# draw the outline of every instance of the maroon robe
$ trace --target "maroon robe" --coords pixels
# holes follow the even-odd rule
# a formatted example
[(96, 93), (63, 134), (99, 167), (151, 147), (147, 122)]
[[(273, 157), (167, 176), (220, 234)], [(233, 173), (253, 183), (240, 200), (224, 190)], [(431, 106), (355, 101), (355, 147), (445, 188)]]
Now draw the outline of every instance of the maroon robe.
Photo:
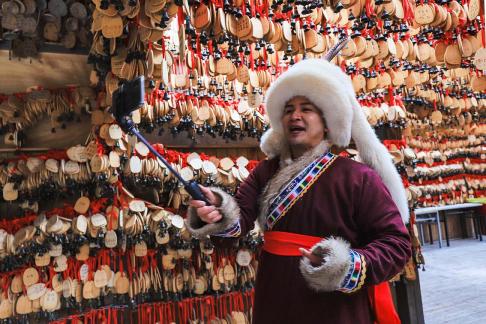
[[(401, 271), (411, 255), (411, 247), (409, 235), (396, 206), (378, 174), (366, 165), (339, 156), (303, 196), (274, 227), (273, 230), (289, 232), (319, 237), (340, 236), (351, 244), (351, 248), (364, 256), (367, 266), (365, 286), (358, 291), (350, 294), (339, 292), (316, 292), (309, 287), (299, 269), (300, 257), (277, 256), (263, 251), (260, 260), (256, 284), (253, 318), (255, 324), (270, 323), (354, 323), (374, 323), (366, 286), (388, 280)], [(243, 234), (251, 230), (261, 207), (261, 193), (269, 181), (279, 170), (279, 159), (275, 159), (262, 161), (241, 186), (235, 198), (240, 208), (240, 223)]]

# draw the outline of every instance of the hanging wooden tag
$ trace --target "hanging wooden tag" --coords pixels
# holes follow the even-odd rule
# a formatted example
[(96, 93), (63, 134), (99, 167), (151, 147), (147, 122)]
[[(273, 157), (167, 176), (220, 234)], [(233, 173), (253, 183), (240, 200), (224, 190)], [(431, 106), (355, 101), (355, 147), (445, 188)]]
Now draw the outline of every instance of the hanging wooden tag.
[(44, 283), (37, 283), (32, 285), (27, 288), (27, 295), (30, 300), (34, 300), (38, 299), (44, 295), (46, 291), (46, 287)]
[(108, 248), (115, 248), (117, 245), (117, 236), (115, 231), (111, 230), (110, 230), (106, 232), (104, 240), (105, 246)]
[(149, 150), (147, 146), (142, 142), (137, 142), (135, 146), (135, 151), (136, 149), (137, 153), (144, 157), (148, 155), (149, 154)]
[(187, 181), (191, 181), (194, 177), (194, 173), (192, 168), (190, 167), (186, 167), (182, 168), (180, 173), (183, 179)]
[(486, 48), (482, 47), (476, 52), (476, 53), (474, 57), (474, 64), (477, 69), (484, 71), (486, 70)]
[(223, 270), (224, 274), (224, 280), (227, 281), (232, 281), (235, 277), (235, 272), (233, 268), (230, 264), (227, 264), (224, 268)]
[(473, 55), (474, 52), (472, 44), (467, 38), (462, 39), (462, 37), (459, 38), (461, 39), (460, 48), (462, 56), (463, 57), (467, 58)]
[(462, 57), (461, 58), (461, 53), (458, 45), (457, 44), (453, 44), (448, 46), (445, 52), (444, 58), (446, 63), (452, 65), (460, 65)]
[(291, 23), (286, 20), (284, 20), (281, 24), (281, 30), (283, 38), (288, 42), (292, 42), (292, 29), (290, 24)]
[(357, 49), (356, 43), (353, 41), (348, 41), (341, 51), (340, 53), (345, 57), (350, 58), (354, 57), (356, 55)]
[(431, 114), (431, 119), (433, 123), (440, 123), (442, 120), (442, 113), (440, 111), (436, 110)]
[(52, 257), (57, 257), (61, 255), (62, 253), (62, 244), (51, 244), (51, 246), (49, 250), (49, 255)]
[(95, 272), (94, 279), (94, 283), (95, 287), (100, 288), (102, 288), (106, 286), (108, 281), (108, 279), (105, 271), (103, 270), (98, 270)]
[(237, 255), (236, 260), (238, 264), (239, 265), (243, 267), (247, 267), (250, 263), (252, 259), (252, 257), (249, 251), (245, 249), (239, 249)]
[(196, 29), (202, 29), (207, 27), (210, 22), (211, 17), (211, 13), (209, 9), (205, 4), (201, 3), (197, 8), (193, 14), (192, 16), (193, 18), (193, 24)]
[(60, 255), (54, 259), (54, 266), (55, 264), (54, 270), (57, 272), (62, 272), (66, 270), (67, 270), (67, 257), (64, 255)]
[(50, 255), (47, 253), (40, 255), (38, 253), (35, 257), (35, 262), (36, 266), (40, 267), (44, 267), (50, 264)]
[(141, 242), (136, 244), (135, 247), (135, 256), (140, 257), (146, 256), (147, 254), (147, 246), (145, 242), (146, 241), (141, 241)]
[(171, 223), (173, 226), (179, 229), (182, 229), (184, 226), (184, 219), (179, 215), (175, 214), (170, 217)]
[(425, 25), (429, 24), (433, 22), (435, 16), (433, 7), (428, 4), (423, 4), (417, 6), (414, 11), (414, 15), (415, 19), (416, 22), (421, 25)]
[(80, 268), (79, 271), (79, 278), (82, 282), (86, 282), (88, 278), (89, 270), (89, 266), (85, 263), (83, 263)]
[(18, 190), (15, 189), (15, 184), (13, 183), (6, 183), (3, 188), (3, 199), (7, 201), (14, 201), (18, 199)]
[(142, 170), (142, 164), (140, 158), (137, 156), (132, 156), (130, 159), (130, 171), (135, 174), (140, 173)]
[(95, 214), (90, 217), (90, 221), (93, 226), (97, 228), (104, 227), (107, 225), (107, 221), (105, 216), (102, 214), (98, 213), (96, 214)]
[(90, 201), (88, 197), (83, 196), (78, 199), (75, 204), (74, 209), (77, 213), (82, 214), (86, 214), (88, 210), (90, 205)]
[(251, 26), (252, 32), (252, 37), (256, 39), (262, 39), (264, 35), (263, 28), (261, 21), (261, 20), (255, 17), (254, 17), (250, 19), (250, 20), (252, 27)]
[(310, 49), (314, 48), (317, 44), (317, 33), (314, 29), (310, 29), (304, 32), (305, 43), (305, 47), (306, 49)]
[(200, 295), (204, 294), (204, 293), (206, 289), (205, 285), (205, 281), (203, 277), (199, 277), (195, 280), (194, 284), (195, 282), (194, 292), (196, 295)]
[(13, 314), (13, 305), (11, 301), (7, 299), (3, 299), (0, 303), (0, 319), (6, 319), (12, 316)]
[(32, 311), (32, 302), (27, 296), (23, 295), (21, 295), (17, 300), (15, 308), (16, 309), (16, 313), (20, 315), (26, 315), (31, 313)]
[(113, 124), (109, 126), (108, 132), (111, 139), (116, 140), (121, 139), (123, 136), (123, 132), (120, 127), (116, 124)]
[(44, 296), (43, 301), (43, 309), (49, 312), (51, 312), (55, 310), (57, 306), (59, 301), (59, 297), (57, 293), (53, 290), (48, 290)]
[(38, 271), (34, 268), (30, 267), (25, 270), (22, 276), (23, 282), (26, 287), (29, 287), (35, 284), (39, 281), (39, 275)]
[(134, 212), (144, 212), (146, 208), (145, 204), (142, 200), (134, 199), (129, 202), (129, 209)]
[(252, 24), (249, 16), (245, 15), (242, 16), (242, 17), (238, 19), (236, 26), (236, 36), (241, 39), (251, 35), (252, 31)]
[(76, 259), (80, 261), (86, 261), (89, 257), (89, 251), (90, 249), (89, 244), (83, 244), (79, 249), (79, 253), (76, 254)]
[(366, 84), (366, 80), (364, 76), (360, 74), (358, 74), (354, 76), (352, 80), (352, 84), (355, 91), (355, 92), (359, 92), (365, 88)]
[(115, 282), (115, 290), (117, 294), (127, 294), (129, 290), (130, 284), (129, 279), (125, 276), (119, 276), (119, 277)]
[(75, 229), (81, 234), (85, 234), (87, 229), (88, 224), (87, 221), (86, 217), (83, 215), (79, 215), (74, 222)]
[(226, 58), (221, 58), (216, 62), (216, 66), (215, 69), (218, 74), (227, 75), (233, 73), (234, 67), (233, 63), (228, 59)]
[(71, 278), (67, 278), (67, 279), (63, 281), (62, 286), (62, 294), (64, 298), (68, 298), (71, 297), (71, 292), (72, 290), (71, 286), (72, 280)]
[(54, 42), (58, 42), (60, 34), (59, 32), (60, 32), (59, 28), (57, 24), (53, 22), (48, 22), (44, 25), (43, 34), (44, 38), (49, 41)]
[(118, 15), (116, 15), (111, 17), (109, 16), (103, 16), (102, 21), (102, 33), (105, 38), (115, 38), (120, 37), (123, 33), (123, 22), (122, 18)]

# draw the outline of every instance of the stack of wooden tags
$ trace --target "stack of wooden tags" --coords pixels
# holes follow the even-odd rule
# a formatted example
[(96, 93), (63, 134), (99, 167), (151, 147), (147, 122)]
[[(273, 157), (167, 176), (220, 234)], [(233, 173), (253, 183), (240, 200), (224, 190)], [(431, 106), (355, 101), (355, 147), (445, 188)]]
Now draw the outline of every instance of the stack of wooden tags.
[(418, 137), (410, 138), (408, 143), (415, 152), (407, 154), (412, 157), (413, 164), (405, 168), (408, 181), (411, 185), (408, 189), (409, 197), (414, 200), (416, 206), (427, 206), (463, 203), (469, 198), (484, 196), (486, 187), (486, 151), (482, 145), (485, 137), (484, 133), (480, 136), (471, 135), (465, 136), (455, 135), (456, 140), (451, 140), (447, 134), (429, 133), (427, 138)]
[(6, 96), (0, 100), (0, 127), (5, 130), (4, 142), (8, 145), (11, 141), (10, 137), (14, 133), (32, 126), (47, 116), (50, 120), (50, 125), (53, 130), (60, 130), (63, 125), (66, 126), (73, 118), (72, 114), (78, 116), (85, 110), (96, 105), (96, 95), (94, 89), (87, 87), (71, 87), (54, 91), (46, 90), (39, 90), (38, 87), (30, 87), (26, 92), (14, 94)]
[[(148, 205), (141, 200), (128, 198), (128, 205), (124, 208), (110, 205), (93, 214), (89, 198), (84, 196), (79, 198), (74, 207), (75, 216), (72, 220), (54, 214), (48, 218), (43, 214), (38, 216), (32, 224), (21, 228), (14, 235), (0, 229), (0, 258), (5, 259), (10, 254), (27, 263), (14, 265), (9, 274), (1, 277), (1, 290), (7, 288), (10, 297), (0, 300), (0, 318), (5, 319), (14, 316), (41, 312), (57, 312), (62, 304), (71, 309), (101, 296), (102, 307), (125, 303), (124, 295), (137, 303), (174, 300), (191, 293), (198, 296), (217, 293), (226, 293), (244, 288), (251, 288), (254, 283), (257, 265), (252, 250), (242, 243), (232, 252), (215, 249), (209, 240), (195, 242), (186, 229), (182, 217), (155, 206)], [(232, 318), (249, 317), (250, 313), (231, 313)], [(36, 251), (33, 264), (24, 254)], [(189, 162), (197, 168), (197, 156), (193, 155)], [(103, 248), (98, 245), (100, 237), (104, 244)], [(245, 161), (239, 160), (238, 165), (244, 165)], [(74, 251), (71, 242), (77, 242)], [(97, 255), (93, 256), (92, 249), (96, 249)], [(111, 299), (111, 304), (102, 304)], [(65, 239), (55, 240), (62, 235)], [(116, 241), (126, 244), (121, 246)], [(118, 231), (120, 223), (122, 232)], [(127, 235), (127, 240), (121, 238)]]
[(363, 109), (366, 117), (368, 121), (371, 126), (375, 126), (379, 124), (389, 123), (390, 124), (399, 124), (406, 119), (406, 114), (404, 110), (401, 106), (397, 105), (389, 105), (383, 101), (379, 106), (367, 105), (363, 105)]
[[(26, 194), (36, 190), (46, 183), (53, 183), (57, 188), (50, 188), (51, 192), (44, 192), (40, 194), (51, 194), (56, 195), (55, 191), (66, 187), (67, 180), (82, 184), (88, 182), (91, 178), (91, 173), (86, 163), (80, 163), (70, 160), (60, 160), (50, 159), (44, 160), (36, 157), (32, 157), (25, 160), (20, 160), (1, 166), (2, 172), (6, 177), (2, 179), (3, 193), (4, 200), (9, 201), (17, 200), (19, 196), (19, 192)], [(18, 175), (23, 177), (21, 181), (17, 184), (10, 182), (9, 177)], [(41, 199), (40, 196), (35, 199)]]
[(84, 1), (72, 1), (67, 4), (63, 1), (59, 0), (40, 1), (26, 0), (21, 1), (17, 0), (10, 0), (2, 2), (2, 17), (1, 24), (4, 30), (3, 38), (6, 39), (14, 40), (13, 55), (20, 57), (33, 57), (37, 56), (37, 52), (38, 40), (48, 42), (60, 43), (65, 47), (71, 49), (77, 45), (85, 48), (89, 47), (88, 24), (89, 13), (87, 8), (88, 2)]
[[(167, 122), (174, 132), (186, 131), (200, 134), (205, 132), (211, 135), (223, 135), (235, 140), (239, 135), (252, 137), (259, 136), (268, 128), (268, 118), (263, 112), (262, 106), (263, 102), (263, 95), (257, 91), (253, 91), (251, 85), (245, 86), (238, 82), (228, 87), (224, 86), (225, 79), (219, 76), (214, 78), (204, 77), (199, 78), (199, 95), (195, 96), (159, 89), (160, 84), (153, 88), (147, 88), (147, 100), (144, 105), (132, 113), (133, 122), (143, 128), (147, 128), (148, 131), (153, 130), (154, 125), (162, 126)], [(111, 98), (111, 94), (118, 88), (118, 78), (111, 75), (107, 77), (106, 87), (107, 91), (107, 98)], [(92, 116), (92, 125), (98, 125), (108, 122), (110, 118), (102, 111), (96, 111)], [(108, 138), (108, 133), (103, 129), (108, 126), (103, 126), (99, 135), (111, 145), (112, 139)], [(218, 90), (225, 98), (224, 100), (213, 96), (214, 91), (221, 86), (222, 90)], [(180, 77), (185, 81), (188, 76), (178, 75), (171, 76)], [(214, 81), (219, 86), (213, 86)]]
[[(11, 161), (0, 165), (0, 183), (5, 201), (17, 201), (22, 202), (27, 199), (31, 202), (54, 197), (61, 191), (70, 190), (70, 186), (77, 184), (83, 191), (84, 185), (88, 191), (88, 183), (95, 181), (103, 185), (115, 186), (121, 179), (118, 174), (123, 173), (126, 179), (134, 179), (138, 181), (149, 181), (144, 185), (149, 185), (151, 190), (157, 190), (160, 197), (165, 196), (169, 206), (178, 209), (188, 202), (189, 196), (183, 188), (176, 185), (176, 178), (166, 169), (165, 165), (149, 154), (149, 150), (143, 143), (134, 141), (128, 138), (117, 124), (102, 123), (95, 131), (100, 136), (89, 141), (87, 146), (79, 145), (71, 147), (64, 152), (56, 152)], [(164, 150), (162, 146), (157, 146), (160, 152), (169, 158), (173, 168), (179, 171), (186, 181), (195, 180), (203, 184), (220, 186), (229, 192), (234, 193), (238, 187), (248, 176), (250, 171), (248, 159), (242, 156), (234, 160), (227, 158), (220, 159), (213, 157), (201, 156), (195, 153), (187, 154)], [(81, 214), (85, 214), (83, 208), (89, 207), (89, 198), (79, 199), (75, 210)], [(99, 224), (89, 228), (93, 238), (99, 231)], [(25, 208), (34, 208), (30, 202)], [(92, 118), (96, 119), (97, 114), (93, 111)], [(104, 119), (105, 114), (101, 112), (100, 117)], [(54, 233), (58, 230), (55, 224)], [(100, 182), (100, 174), (104, 180)], [(238, 114), (233, 110), (232, 115)], [(20, 180), (14, 182), (15, 177)]]
[[(105, 0), (93, 1), (95, 5), (91, 30), (94, 34), (91, 50), (92, 54), (102, 58), (94, 66), (104, 78), (111, 67), (112, 73), (124, 79), (132, 79), (139, 75), (151, 76), (154, 72), (154, 65), (153, 56), (147, 52), (147, 42), (154, 43), (164, 39), (163, 31), (169, 27), (178, 10), (177, 6), (172, 2), (156, 0), (140, 2), (136, 1), (122, 1), (118, 4), (112, 4)], [(98, 75), (93, 71), (91, 81), (96, 84), (99, 80)], [(128, 38), (127, 42), (117, 42), (117, 38)], [(131, 24), (136, 20), (137, 24)], [(103, 57), (109, 57), (108, 61)]]
[[(150, 129), (159, 116), (171, 115), (171, 126), (183, 125), (189, 115), (194, 124), (193, 129), (203, 129), (203, 120), (215, 124), (211, 114), (207, 114), (205, 108), (194, 110), (186, 99), (180, 103), (166, 99), (174, 94), (189, 94), (199, 98), (242, 99), (257, 105), (262, 102), (264, 91), (287, 66), (304, 57), (320, 56), (337, 41), (341, 34), (350, 34), (353, 38), (342, 51), (337, 63), (356, 69), (347, 71), (353, 75), (353, 85), (357, 93), (371, 93), (390, 87), (398, 87), (397, 94), (404, 94), (404, 87), (429, 90), (441, 83), (443, 87), (455, 87), (456, 83), (446, 85), (453, 76), (448, 75), (448, 70), (470, 64), (471, 56), (481, 48), (480, 28), (477, 23), (478, 0), (463, 5), (456, 1), (442, 4), (431, 3), (417, 4), (407, 1), (394, 1), (366, 4), (365, 1), (347, 1), (339, 5), (335, 2), (325, 3), (324, 7), (290, 3), (271, 3), (269, 8), (260, 3), (238, 1), (224, 6), (214, 3), (178, 3), (159, 1), (133, 2), (130, 14), (123, 5), (124, 12), (112, 4), (97, 1), (92, 30), (97, 32), (92, 50), (99, 55), (111, 55), (110, 67), (113, 74), (106, 74), (106, 92), (112, 95), (120, 79), (130, 79), (141, 74), (158, 81), (149, 89), (168, 89), (169, 95), (163, 90), (164, 101), (156, 94), (144, 108), (140, 118), (147, 119)], [(461, 90), (484, 91), (486, 79), (480, 76), (470, 77), (469, 84), (461, 83)], [(178, 12), (178, 32), (167, 32), (168, 38), (162, 37), (169, 21)], [(103, 32), (103, 23), (116, 19), (117, 33)], [(136, 11), (138, 16), (139, 25), (129, 23)], [(128, 25), (125, 35), (120, 35), (120, 24)], [(288, 12), (299, 12), (299, 19), (292, 20)], [(233, 124), (241, 123), (236, 114), (230, 114)], [(369, 119), (379, 125), (380, 115)], [(116, 42), (116, 37), (125, 37), (127, 42)], [(227, 124), (227, 118), (221, 115), (220, 122)], [(466, 68), (470, 76), (473, 70)], [(449, 77), (441, 80), (444, 73)]]
[[(183, 162), (182, 156), (179, 156), (179, 162), (172, 162), (172, 167), (179, 172), (186, 181), (196, 180), (200, 183), (207, 185), (216, 185), (232, 193), (234, 193), (240, 184), (248, 177), (249, 173), (247, 168), (249, 161), (243, 156), (239, 157), (235, 162), (229, 158), (219, 159), (211, 156), (208, 160), (204, 160), (196, 153), (190, 153)], [(168, 184), (175, 181), (175, 177), (167, 171), (164, 165), (153, 158), (144, 158), (134, 155), (130, 159), (124, 170), (124, 174), (128, 177), (145, 178), (158, 178), (161, 184)], [(168, 194), (168, 206), (178, 209), (187, 202), (190, 197), (183, 187), (176, 187), (168, 191), (162, 186), (159, 193), (160, 196)]]

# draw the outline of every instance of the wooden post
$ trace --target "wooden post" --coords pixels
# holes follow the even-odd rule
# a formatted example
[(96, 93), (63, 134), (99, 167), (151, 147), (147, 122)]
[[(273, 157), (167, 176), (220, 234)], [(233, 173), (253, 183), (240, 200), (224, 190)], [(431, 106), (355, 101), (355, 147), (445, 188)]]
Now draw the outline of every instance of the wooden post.
[(424, 324), (424, 317), (421, 294), (420, 285), (419, 271), (417, 268), (416, 280), (412, 281), (402, 280), (395, 282), (391, 290), (395, 298), (398, 313), (403, 324)]

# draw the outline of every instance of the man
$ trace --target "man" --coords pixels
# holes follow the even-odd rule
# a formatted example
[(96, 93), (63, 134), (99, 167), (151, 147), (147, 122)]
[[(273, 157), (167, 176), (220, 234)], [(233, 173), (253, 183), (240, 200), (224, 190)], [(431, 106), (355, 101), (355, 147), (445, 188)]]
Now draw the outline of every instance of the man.
[[(189, 230), (195, 235), (201, 237), (212, 235), (235, 237), (251, 230), (256, 219), (264, 231), (264, 245), (257, 276), (253, 317), (256, 324), (265, 323), (399, 323), (386, 281), (401, 271), (412, 253), (408, 232), (404, 224), (408, 219), (408, 210), (403, 186), (389, 155), (369, 125), (356, 98), (349, 77), (336, 66), (323, 60), (311, 59), (299, 62), (278, 78), (267, 92), (265, 103), (272, 127), (262, 138), (261, 148), (269, 159), (261, 162), (241, 186), (234, 198), (217, 188), (202, 188), (211, 205), (207, 206), (202, 201), (191, 201), (186, 223)], [(365, 164), (328, 153), (331, 145), (347, 147), (352, 137)]]

